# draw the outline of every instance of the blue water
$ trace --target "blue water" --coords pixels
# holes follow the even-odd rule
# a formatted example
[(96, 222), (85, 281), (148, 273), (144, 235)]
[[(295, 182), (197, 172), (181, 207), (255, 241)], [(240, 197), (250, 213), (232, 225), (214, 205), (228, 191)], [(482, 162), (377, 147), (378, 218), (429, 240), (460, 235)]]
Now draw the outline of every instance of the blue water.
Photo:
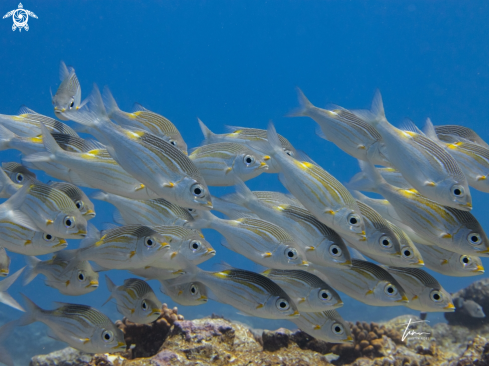
[[(461, 124), (472, 128), (488, 141), (489, 93), (488, 3), (484, 1), (461, 2), (457, 1), (243, 1), (216, 0), (212, 1), (25, 1), (24, 8), (33, 11), (39, 18), (29, 18), (29, 31), (12, 31), (12, 18), (0, 20), (0, 114), (14, 114), (23, 103), (41, 114), (53, 116), (50, 95), (58, 86), (58, 66), (61, 59), (75, 68), (86, 98), (94, 82), (100, 86), (109, 85), (122, 110), (130, 110), (134, 101), (164, 115), (177, 125), (190, 148), (196, 146), (203, 140), (196, 118), (200, 118), (215, 132), (224, 132), (224, 125), (265, 128), (270, 119), (274, 121), (279, 132), (288, 138), (295, 147), (303, 150), (341, 181), (346, 182), (358, 169), (357, 161), (314, 134), (316, 123), (307, 118), (285, 118), (286, 113), (297, 106), (295, 87), (300, 86), (315, 105), (322, 106), (332, 103), (348, 108), (368, 108), (376, 87), (382, 91), (388, 119), (395, 124), (409, 117), (421, 126), (427, 116), (436, 124)], [(38, 323), (18, 330), (7, 342), (19, 365), (26, 365), (28, 358), (35, 354), (61, 348), (64, 344), (43, 338), (47, 329)], [(108, 296), (102, 276), (100, 288), (93, 293), (75, 298), (63, 296), (43, 284), (43, 277), (39, 277), (23, 289), (18, 283), (10, 292), (20, 301), (18, 292), (23, 292), (43, 307), (51, 308), (53, 301), (66, 301), (87, 304), (100, 308)], [(295, 327), (292, 323), (239, 316), (233, 308), (214, 302), (198, 307), (178, 308), (189, 319), (217, 313), (257, 327), (276, 328), (282, 326)], [(400, 314), (416, 312), (401, 307), (383, 308), (370, 307), (347, 298), (340, 312), (346, 320), (384, 320)], [(225, 261), (235, 266), (253, 269), (253, 264), (219, 245), (221, 236), (207, 229), (204, 233), (218, 252), (214, 260), (202, 264), (201, 268), (212, 269), (212, 262)], [(489, 196), (472, 189), (475, 215), (487, 231), (489, 218), (486, 214)], [(285, 191), (275, 175), (265, 174), (247, 183), (252, 189)], [(435, 274), (437, 278), (448, 291), (454, 292), (479, 278), (454, 278)], [(112, 206), (96, 201), (97, 217), (92, 221), (98, 226), (112, 220)], [(19, 312), (0, 304), (0, 324), (20, 316)], [(20, 153), (12, 150), (0, 153), (0, 161), (20, 161)], [(0, 13), (4, 14), (18, 6), (16, 1), (5, 0), (0, 3)], [(22, 256), (12, 254), (11, 273), (25, 265)], [(124, 271), (109, 271), (109, 276), (117, 283), (130, 276)], [(114, 320), (120, 318), (112, 303), (101, 309)], [(158, 282), (150, 282), (162, 301), (174, 306), (171, 300), (157, 291)], [(442, 315), (430, 314), (432, 321), (443, 321)], [(218, 195), (229, 190), (212, 188), (212, 194)], [(43, 173), (37, 172), (42, 181), (50, 180)], [(76, 241), (70, 241), (70, 247), (76, 248)]]

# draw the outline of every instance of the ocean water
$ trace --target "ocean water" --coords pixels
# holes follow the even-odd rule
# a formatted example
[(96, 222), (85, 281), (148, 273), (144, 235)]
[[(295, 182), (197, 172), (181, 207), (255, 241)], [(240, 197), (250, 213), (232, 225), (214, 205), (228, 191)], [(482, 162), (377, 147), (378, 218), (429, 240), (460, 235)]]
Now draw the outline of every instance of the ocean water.
[[(38, 19), (29, 18), (29, 31), (12, 31), (12, 18), (0, 20), (0, 114), (15, 114), (22, 104), (44, 115), (54, 116), (49, 89), (54, 93), (58, 85), (58, 65), (61, 60), (75, 67), (85, 98), (94, 84), (109, 86), (122, 110), (130, 110), (134, 101), (167, 117), (178, 127), (189, 147), (197, 147), (203, 139), (196, 117), (200, 117), (213, 132), (222, 133), (225, 125), (265, 128), (272, 119), (278, 131), (341, 181), (346, 183), (358, 170), (357, 161), (315, 134), (316, 123), (308, 118), (287, 118), (286, 114), (298, 106), (295, 87), (299, 86), (316, 106), (323, 107), (332, 103), (348, 108), (368, 108), (376, 87), (382, 92), (387, 118), (395, 125), (408, 116), (421, 127), (428, 116), (436, 124), (459, 124), (473, 128), (483, 139), (489, 140), (489, 47), (487, 42), (489, 5), (486, 1), (241, 1), (216, 0), (208, 1), (26, 1), (23, 6), (37, 15)], [(121, 318), (112, 302), (101, 307), (109, 295), (102, 275), (99, 289), (81, 297), (67, 297), (44, 285), (44, 276), (39, 276), (25, 288), (17, 282), (9, 292), (18, 300), (20, 291), (45, 308), (52, 308), (55, 301), (89, 304), (102, 310), (114, 320)], [(27, 365), (31, 356), (63, 348), (65, 344), (46, 338), (47, 326), (37, 323), (17, 330), (6, 342), (18, 365)], [(260, 328), (296, 327), (293, 323), (241, 316), (233, 307), (211, 301), (199, 307), (178, 307), (181, 314), (190, 319), (215, 313)], [(347, 320), (381, 321), (403, 314), (418, 313), (403, 307), (371, 307), (342, 295), (345, 305), (338, 311)], [(221, 246), (220, 234), (206, 229), (204, 234), (217, 251), (217, 255), (199, 267), (210, 270), (216, 262), (224, 261), (240, 268), (257, 269), (253, 263)], [(473, 190), (474, 214), (485, 229), (489, 228), (489, 195)], [(263, 174), (247, 183), (251, 189), (285, 191), (275, 174)], [(483, 276), (457, 278), (434, 274), (446, 290), (453, 293)], [(97, 216), (92, 222), (99, 227), (112, 220), (113, 206), (95, 200)], [(20, 316), (20, 312), (0, 304), (0, 324)], [(17, 150), (0, 151), (0, 161), (21, 161)], [(111, 271), (107, 273), (117, 285), (132, 275), (125, 271)], [(12, 254), (11, 274), (26, 264), (21, 255)], [(4, 14), (18, 7), (17, 1), (1, 0), (0, 13)], [(176, 304), (158, 291), (159, 283), (151, 281), (157, 296), (172, 307)], [(441, 312), (428, 315), (432, 322), (445, 321)], [(218, 196), (232, 190), (213, 187), (211, 193)], [(43, 182), (51, 180), (43, 172), (35, 171)], [(69, 248), (77, 248), (78, 242), (71, 239)]]

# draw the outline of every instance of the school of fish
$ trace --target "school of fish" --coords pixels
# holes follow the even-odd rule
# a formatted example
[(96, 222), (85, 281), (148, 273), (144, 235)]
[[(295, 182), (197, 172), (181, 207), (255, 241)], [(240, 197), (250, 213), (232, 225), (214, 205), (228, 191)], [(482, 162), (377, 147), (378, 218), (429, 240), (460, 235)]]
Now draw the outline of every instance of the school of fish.
[[(448, 276), (475, 276), (485, 272), (480, 257), (489, 257), (489, 239), (472, 211), (471, 189), (489, 193), (489, 145), (470, 128), (454, 125), (434, 126), (428, 118), (423, 132), (410, 121), (398, 128), (387, 122), (380, 93), (376, 93), (370, 110), (322, 109), (314, 106), (299, 89), (299, 107), (290, 116), (311, 118), (319, 125), (316, 133), (359, 161), (361, 171), (345, 185), (278, 134), (271, 121), (266, 129), (230, 127), (228, 133), (216, 134), (198, 119), (204, 138), (202, 145), (190, 151), (176, 126), (166, 118), (137, 104), (131, 113), (120, 110), (108, 87), (101, 94), (96, 85), (84, 102), (75, 70), (61, 62), (59, 87), (52, 99), (56, 120), (23, 106), (18, 115), (0, 115), (0, 150), (17, 149), (23, 154), (20, 162), (3, 162), (0, 171), (0, 234), (0, 302), (25, 313), (0, 328), (0, 341), (15, 328), (39, 321), (49, 326), (51, 336), (87, 353), (116, 353), (127, 349), (123, 334), (106, 315), (91, 306), (63, 303), (53, 310), (42, 309), (24, 295), (20, 304), (7, 290), (19, 277), (26, 286), (38, 275), (44, 276), (45, 284), (65, 295), (78, 296), (98, 290), (99, 272), (124, 269), (137, 276), (116, 284), (106, 275), (107, 288), (120, 313), (133, 323), (148, 324), (158, 319), (162, 304), (146, 280), (159, 280), (162, 292), (181, 305), (196, 306), (212, 300), (233, 306), (243, 314), (270, 319), (287, 319), (307, 333), (319, 339), (334, 343), (353, 342), (349, 327), (337, 311), (343, 304), (341, 292), (371, 306), (403, 306), (423, 312), (449, 312), (464, 306), (478, 317), (485, 316), (474, 303), (452, 300), (451, 296), (425, 268)], [(200, 229), (213, 229), (222, 235), (222, 245), (263, 267), (261, 273), (235, 268), (223, 262), (214, 272), (197, 267), (221, 251), (206, 240)], [(264, 173), (276, 174), (289, 193), (250, 190), (245, 182)], [(106, 201), (114, 206), (114, 223), (98, 229), (88, 221), (97, 215), (94, 200)], [(26, 267), (9, 276), (10, 252), (25, 255)], [(212, 186), (233, 186), (236, 192), (220, 197), (211, 196)], [(14, 365), (5, 348), (0, 347), (0, 363)], [(55, 180), (45, 183), (37, 179), (34, 170), (41, 170)], [(80, 247), (67, 249), (69, 239), (81, 239)], [(380, 193), (383, 199), (369, 197), (359, 191)], [(97, 189), (88, 198), (82, 187)], [(40, 260), (35, 256), (53, 254), (50, 260)], [(78, 132), (89, 133), (93, 138), (79, 137)]]

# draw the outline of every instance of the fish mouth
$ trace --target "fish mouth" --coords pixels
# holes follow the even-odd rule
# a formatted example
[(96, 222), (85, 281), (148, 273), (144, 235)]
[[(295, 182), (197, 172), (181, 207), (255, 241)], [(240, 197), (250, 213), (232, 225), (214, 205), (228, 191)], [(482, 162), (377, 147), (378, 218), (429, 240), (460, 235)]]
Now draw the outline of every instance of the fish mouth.
[(465, 207), (469, 208), (470, 211), (473, 207), (471, 202), (469, 202), (464, 205), (461, 206), (463, 207)]
[(4, 277), (8, 276), (9, 272), (9, 270), (7, 269), (1, 269), (0, 272), (0, 276), (2, 277)]
[(353, 341), (353, 337), (351, 336), (347, 336), (343, 341), (347, 343), (352, 343)]
[(426, 265), (425, 264), (423, 260), (422, 259), (418, 259), (418, 262), (415, 264), (422, 266)]
[(152, 309), (150, 313), (149, 312), (148, 317), (156, 314), (156, 315), (160, 316), (161, 314), (161, 309), (157, 308), (153, 308), (155, 309)]
[(259, 168), (268, 170), (268, 166), (265, 162), (261, 162), (259, 166)]
[(342, 263), (339, 263), (340, 265), (345, 266), (350, 266), (352, 265), (352, 261), (350, 260), (348, 260)]
[(473, 272), (484, 273), (485, 271), (483, 266), (481, 265), (477, 265), (477, 267), (474, 271), (473, 269)]
[(160, 242), (160, 248), (158, 248), (158, 250), (165, 249), (171, 248), (169, 247), (171, 246), (167, 243), (166, 242), (162, 242), (161, 244)]
[(205, 254), (211, 255), (215, 255), (216, 253), (216, 251), (214, 249), (208, 248), (206, 253)]
[(448, 305), (443, 308), (443, 310), (454, 311), (455, 311), (455, 306), (451, 303), (448, 304)]
[(340, 300), (332, 306), (335, 308), (342, 307), (344, 304), (345, 303), (341, 300)]
[(74, 234), (77, 235), (78, 235), (82, 237), (86, 237), (87, 235), (87, 231), (85, 230), (80, 230), (76, 233)]
[(119, 343), (115, 346), (111, 348), (115, 350), (120, 349), (124, 349), (125, 351), (126, 347), (126, 344), (123, 342), (117, 342)]
[(210, 209), (213, 209), (213, 205), (211, 201), (210, 200), (208, 201), (204, 204), (203, 202), (202, 205), (202, 206), (206, 207)]
[(299, 317), (300, 315), (300, 314), (298, 310), (296, 310), (291, 314), (290, 313), (289, 317)]
[(56, 244), (52, 247), (54, 247), (57, 248), (55, 247), (65, 246), (67, 245), (67, 241), (64, 239), (59, 239), (59, 243)]
[(83, 216), (88, 216), (95, 217), (96, 215), (95, 211), (90, 209), (91, 210), (87, 210)]
[(85, 288), (92, 287), (98, 288), (97, 287), (99, 286), (99, 282), (95, 280), (93, 280), (86, 286), (85, 287)]
[(408, 303), (409, 302), (409, 298), (405, 295), (404, 294), (400, 300), (396, 300), (396, 302), (404, 303)]
[(207, 296), (203, 295), (201, 295), (200, 298), (197, 299), (197, 301), (207, 302), (208, 300)]

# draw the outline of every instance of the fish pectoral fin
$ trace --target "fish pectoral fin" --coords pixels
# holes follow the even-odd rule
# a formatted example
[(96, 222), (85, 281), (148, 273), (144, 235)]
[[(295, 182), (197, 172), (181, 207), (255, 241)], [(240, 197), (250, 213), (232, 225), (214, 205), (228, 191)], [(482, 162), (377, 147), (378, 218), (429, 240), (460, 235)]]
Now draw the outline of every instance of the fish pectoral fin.
[(145, 188), (145, 185), (144, 184), (140, 184), (136, 189), (135, 187), (135, 191), (139, 191)]
[(225, 175), (226, 174), (232, 171), (233, 168), (231, 167), (227, 167), (225, 171)]
[(84, 343), (82, 344), (86, 344), (90, 342), (90, 338), (80, 338), (80, 341)]
[(48, 220), (50, 219), (46, 220), (46, 226), (48, 226), (54, 223), (54, 221), (52, 220)]
[(32, 243), (32, 241), (30, 240), (26, 240), (24, 244), (25, 245), (33, 244)]
[(453, 236), (451, 234), (447, 233), (444, 233), (439, 236), (442, 238), (447, 239), (451, 239)]
[(266, 252), (262, 254), (262, 257), (267, 258), (272, 256), (272, 253), (268, 252)]
[(365, 294), (365, 296), (369, 295), (374, 294), (374, 291), (372, 290), (368, 290)]
[(441, 265), (444, 265), (449, 263), (450, 262), (446, 259), (444, 259), (441, 261)]
[(313, 246), (308, 246), (304, 249), (306, 249), (306, 251), (313, 251), (317, 249)]
[(329, 213), (327, 214), (335, 215), (336, 212), (332, 209), (330, 208), (326, 208), (324, 211), (324, 213)]
[(136, 251), (131, 251), (130, 254), (129, 258), (132, 258), (136, 253)]
[(67, 280), (65, 283), (65, 284), (67, 288), (70, 284), (70, 280)]
[(302, 303), (306, 301), (306, 298), (304, 297), (302, 297), (298, 299), (298, 303)]
[(436, 183), (432, 181), (428, 181), (424, 183), (425, 186), (429, 186), (434, 187), (436, 186)]
[(478, 176), (477, 176), (476, 180), (478, 181), (482, 180), (486, 180), (487, 178), (487, 176), (485, 175), (480, 175)]
[(162, 186), (171, 188), (175, 187), (175, 184), (173, 182), (170, 182), (166, 183)]
[(265, 306), (262, 304), (260, 304), (256, 306), (256, 309), (259, 309)]
[(356, 148), (361, 149), (366, 149), (365, 145), (360, 144), (356, 146), (358, 147)]
[(171, 260), (172, 259), (179, 253), (175, 252), (172, 252), (170, 258), (171, 256)]
[(131, 314), (134, 314), (135, 310), (134, 308), (132, 309), (130, 309)]
[(316, 330), (320, 330), (321, 329), (321, 325), (315, 325), (313, 329)]

